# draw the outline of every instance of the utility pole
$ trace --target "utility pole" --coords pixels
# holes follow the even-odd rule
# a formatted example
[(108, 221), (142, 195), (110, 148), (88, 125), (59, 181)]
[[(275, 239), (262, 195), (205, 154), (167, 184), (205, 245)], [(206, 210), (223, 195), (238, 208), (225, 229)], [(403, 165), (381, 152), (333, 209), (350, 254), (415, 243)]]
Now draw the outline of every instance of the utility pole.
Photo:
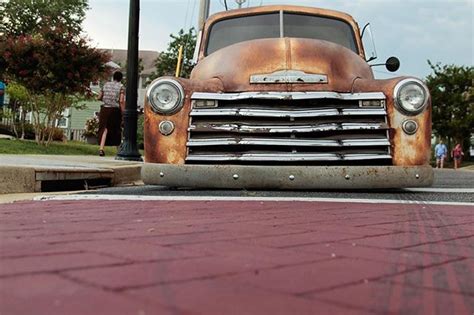
[(210, 9), (210, 0), (200, 0), (199, 19), (198, 24), (199, 30), (202, 30), (205, 22), (207, 19), (209, 15)]
[(140, 0), (130, 0), (129, 25), (127, 59), (127, 69), (126, 76), (127, 80), (126, 95), (126, 102), (125, 111), (123, 116), (124, 124), (124, 140), (116, 157), (117, 160), (141, 161), (142, 159), (138, 150), (137, 143), (137, 123), (138, 115), (137, 111), (138, 89), (138, 50), (139, 22)]

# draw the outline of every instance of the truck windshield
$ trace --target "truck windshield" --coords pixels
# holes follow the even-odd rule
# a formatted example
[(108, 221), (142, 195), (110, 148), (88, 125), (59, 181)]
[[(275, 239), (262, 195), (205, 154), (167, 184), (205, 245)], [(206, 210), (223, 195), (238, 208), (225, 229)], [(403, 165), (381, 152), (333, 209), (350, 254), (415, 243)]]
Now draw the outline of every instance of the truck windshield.
[(216, 22), (211, 28), (206, 51), (207, 55), (227, 46), (241, 42), (256, 39), (285, 37), (317, 39), (329, 41), (346, 47), (357, 53), (357, 50), (352, 27), (344, 21), (326, 17), (289, 13), (284, 12), (283, 15), (283, 24), (280, 29), (280, 13), (276, 13), (248, 16), (233, 18)]
[(210, 54), (222, 48), (236, 43), (255, 39), (270, 38), (276, 38), (280, 37), (279, 13), (275, 13), (271, 14), (266, 14), (240, 17), (219, 21), (212, 26), (209, 37), (207, 48), (207, 54)]

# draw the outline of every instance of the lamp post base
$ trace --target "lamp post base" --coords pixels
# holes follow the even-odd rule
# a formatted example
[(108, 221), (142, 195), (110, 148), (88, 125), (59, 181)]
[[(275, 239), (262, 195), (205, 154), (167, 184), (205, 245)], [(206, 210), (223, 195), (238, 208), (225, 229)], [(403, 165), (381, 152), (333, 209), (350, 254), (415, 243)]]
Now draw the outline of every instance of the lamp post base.
[(115, 158), (117, 160), (139, 161), (143, 161), (143, 160), (136, 146), (137, 145), (132, 145), (132, 143), (128, 141), (124, 141), (126, 142), (123, 142)]

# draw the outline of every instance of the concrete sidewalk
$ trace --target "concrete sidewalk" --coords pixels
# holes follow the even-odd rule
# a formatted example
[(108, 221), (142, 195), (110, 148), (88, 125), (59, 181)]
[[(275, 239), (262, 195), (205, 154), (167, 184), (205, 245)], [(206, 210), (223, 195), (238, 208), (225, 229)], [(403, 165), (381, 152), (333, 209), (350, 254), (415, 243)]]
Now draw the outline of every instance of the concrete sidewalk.
[(443, 314), (472, 315), (474, 311), (474, 235), (472, 206), (438, 206), (420, 203), (377, 204), (316, 202), (206, 201), (68, 201), (32, 201), (0, 205), (0, 314), (74, 315), (93, 314), (173, 315), (200, 314), (204, 315), (317, 314), (347, 315), (352, 314)]
[(111, 157), (87, 156), (43, 155), (0, 155), (0, 194), (25, 193), (48, 191), (69, 190), (78, 190), (87, 189), (93, 186), (113, 186), (127, 184), (133, 184), (141, 181), (140, 172), (141, 166), (141, 162), (118, 161)]

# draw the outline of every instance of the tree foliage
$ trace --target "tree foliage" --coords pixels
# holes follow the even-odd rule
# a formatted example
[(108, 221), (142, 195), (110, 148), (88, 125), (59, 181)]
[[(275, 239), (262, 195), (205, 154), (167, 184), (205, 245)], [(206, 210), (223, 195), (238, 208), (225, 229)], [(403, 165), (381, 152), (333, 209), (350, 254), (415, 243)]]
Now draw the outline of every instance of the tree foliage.
[(66, 26), (68, 32), (79, 36), (82, 29), (81, 25), (85, 17), (85, 13), (88, 8), (88, 0), (0, 0), (0, 12), (1, 22), (0, 33), (3, 33), (5, 37), (12, 36), (18, 36), (26, 34), (33, 34), (37, 33), (46, 26), (53, 25), (62, 25)]
[(7, 86), (6, 92), (8, 93), (10, 99), (10, 103), (9, 105), (12, 110), (11, 114), (14, 122), (13, 125), (13, 131), (17, 138), (25, 139), (26, 112), (31, 112), (30, 103), (31, 98), (30, 93), (26, 87), (11, 80)]
[(84, 18), (87, 7), (87, 0), (57, 0), (53, 1), (41, 0), (11, 0), (0, 2), (0, 9), (4, 15), (2, 22), (4, 34), (0, 39), (0, 67), (3, 71), (1, 75), (4, 79), (18, 83), (26, 88), (30, 98), (28, 103), (32, 112), (37, 142), (41, 144), (47, 144), (51, 141), (55, 123), (58, 119), (62, 118), (62, 112), (66, 109), (77, 104), (77, 100), (89, 91), (89, 83), (106, 76), (105, 63), (110, 59), (110, 55), (90, 47), (88, 41), (80, 35), (82, 29), (81, 24)]
[(26, 87), (30, 93), (31, 98), (30, 102), (34, 121), (37, 143), (46, 144), (51, 141), (53, 127), (56, 121), (62, 117), (62, 111), (74, 105), (77, 95), (82, 95), (88, 91), (89, 83), (99, 79), (106, 73), (105, 63), (110, 57), (99, 50), (89, 47), (85, 39), (75, 35), (58, 26), (56, 27), (44, 27), (40, 32), (33, 35), (23, 35), (16, 37), (8, 37), (4, 45), (2, 57), (5, 68), (5, 72), (9, 78)]
[(428, 61), (433, 73), (426, 78), (426, 82), (431, 92), (433, 108), (432, 112), (433, 132), (440, 137), (454, 140), (455, 142), (462, 143), (464, 148), (468, 148), (471, 134), (474, 129), (474, 104), (473, 99), (474, 67), (464, 66), (434, 64)]
[(105, 64), (110, 57), (97, 49), (90, 48), (86, 40), (71, 34), (58, 27), (53, 28), (46, 27), (39, 34), (7, 38), (3, 52), (3, 56), (6, 73), (31, 91), (38, 94), (51, 93), (70, 94), (86, 92), (89, 82), (99, 79), (105, 71)]
[(157, 59), (155, 63), (156, 69), (150, 77), (150, 80), (162, 76), (175, 76), (176, 68), (180, 46), (183, 46), (183, 61), (180, 76), (183, 77), (189, 77), (193, 66), (192, 60), (196, 43), (196, 32), (194, 28), (192, 28), (186, 33), (182, 28), (177, 35), (172, 34), (170, 35), (171, 39), (166, 52), (162, 52)]

